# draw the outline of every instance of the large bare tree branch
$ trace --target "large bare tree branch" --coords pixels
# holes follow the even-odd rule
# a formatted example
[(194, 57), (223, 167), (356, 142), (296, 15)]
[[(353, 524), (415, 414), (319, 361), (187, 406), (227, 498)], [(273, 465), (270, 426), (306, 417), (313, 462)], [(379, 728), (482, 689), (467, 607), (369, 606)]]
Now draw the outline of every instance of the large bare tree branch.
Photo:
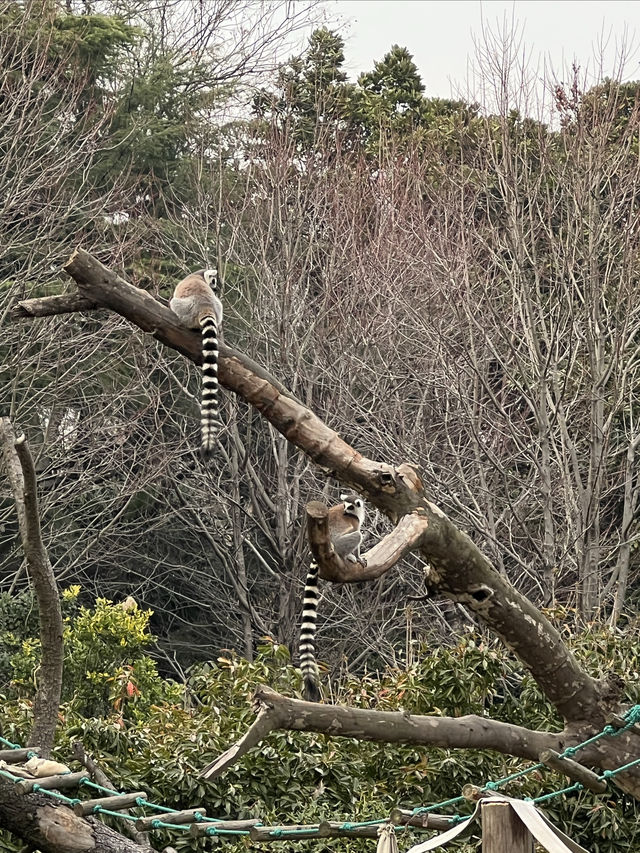
[(16, 439), (9, 418), (0, 418), (0, 443), (5, 462), (5, 466), (16, 506), (21, 538), (28, 572), (38, 601), (42, 657), (37, 680), (37, 689), (34, 704), (34, 721), (28, 745), (39, 746), (43, 756), (47, 756), (53, 746), (62, 686), (63, 656), (63, 627), (61, 610), (56, 581), (42, 540), (38, 507), (36, 475), (32, 458), (24, 434)]
[[(414, 515), (416, 525), (423, 528), (418, 551), (430, 563), (429, 587), (466, 606), (487, 624), (524, 662), (546, 695), (566, 721), (578, 727), (600, 726), (607, 712), (616, 709), (611, 687), (590, 677), (579, 666), (552, 624), (492, 566), (485, 556), (464, 532), (460, 531), (440, 509), (428, 499), (422, 483), (414, 468), (406, 463), (398, 466), (368, 459), (352, 448), (268, 373), (238, 351), (221, 346), (219, 381), (256, 408), (274, 427), (343, 485), (356, 489), (395, 523), (405, 516)], [(95, 304), (110, 308), (195, 362), (201, 362), (201, 337), (183, 326), (171, 311), (145, 292), (127, 283), (86, 251), (78, 248), (64, 266), (79, 288), (80, 295)], [(362, 567), (356, 567), (353, 580), (361, 580)], [(349, 579), (345, 571), (341, 579)]]
[(211, 778), (217, 776), (259, 742), (269, 731), (277, 729), (319, 732), (334, 736), (347, 737), (370, 741), (423, 745), (447, 748), (494, 749), (502, 753), (535, 760), (542, 750), (557, 747), (562, 741), (562, 734), (540, 732), (474, 715), (457, 718), (412, 715), (402, 712), (387, 712), (328, 705), (288, 698), (265, 686), (257, 688), (254, 698), (260, 709), (255, 723), (238, 742), (201, 772), (202, 777)]
[[(411, 744), (447, 748), (472, 749), (492, 749), (500, 753), (543, 762), (550, 752), (579, 744), (581, 737), (565, 732), (541, 732), (475, 715), (453, 718), (361, 709), (308, 702), (283, 696), (267, 686), (259, 686), (254, 695), (254, 704), (258, 713), (255, 721), (240, 739), (201, 771), (202, 776), (209, 779), (217, 777), (256, 746), (273, 730), (318, 732), (337, 737), (347, 737), (374, 742)], [(589, 764), (607, 770), (616, 769), (637, 758), (637, 735), (627, 733), (621, 736), (611, 737), (580, 750), (577, 756), (581, 763), (571, 762), (570, 779), (596, 777), (581, 764)], [(616, 784), (636, 797), (640, 797), (640, 774), (633, 772), (616, 776)]]
[[(236, 350), (226, 346), (221, 348), (220, 383), (254, 406), (283, 435), (341, 483), (362, 493), (397, 525), (396, 530), (368, 553), (369, 565), (338, 565), (333, 556), (325, 562), (326, 575), (343, 582), (360, 580), (369, 572), (385, 573), (401, 555), (415, 549), (430, 565), (429, 588), (467, 606), (516, 652), (569, 725), (563, 737), (574, 741), (578, 734), (600, 728), (607, 712), (617, 708), (617, 685), (599, 682), (583, 672), (550, 622), (496, 570), (474, 543), (429, 499), (414, 467), (406, 463), (395, 466), (366, 458), (350, 446), (282, 386), (273, 376)], [(172, 312), (145, 292), (133, 287), (79, 248), (64, 267), (77, 283), (80, 296), (92, 303), (114, 311), (198, 364), (201, 358), (200, 337), (182, 326)], [(618, 739), (615, 749), (606, 747), (598, 758), (603, 766), (616, 767), (613, 757), (634, 756), (628, 737)], [(445, 722), (439, 728), (443, 743), (471, 746), (463, 725), (446, 730)], [(305, 728), (336, 732), (322, 716), (333, 712), (316, 709), (305, 713)], [(226, 758), (230, 761), (256, 741), (257, 732), (249, 732), (243, 746), (234, 746)], [(496, 728), (488, 728), (477, 742), (484, 747), (497, 741)], [(272, 726), (268, 714), (260, 716), (261, 738)], [(514, 741), (506, 750), (522, 756), (528, 752)], [(388, 740), (390, 732), (384, 725), (378, 734)], [(635, 790), (635, 780), (630, 780), (628, 790)], [(540, 735), (557, 741), (559, 736)], [(430, 722), (431, 732), (438, 724)]]

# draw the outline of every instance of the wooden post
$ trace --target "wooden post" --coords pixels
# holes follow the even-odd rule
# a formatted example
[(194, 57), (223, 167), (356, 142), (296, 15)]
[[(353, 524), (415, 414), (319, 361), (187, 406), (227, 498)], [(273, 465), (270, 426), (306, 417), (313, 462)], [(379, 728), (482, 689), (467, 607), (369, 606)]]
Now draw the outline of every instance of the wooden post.
[(482, 820), (482, 853), (534, 853), (534, 842), (533, 837), (508, 802), (492, 801), (483, 802), (481, 810)]

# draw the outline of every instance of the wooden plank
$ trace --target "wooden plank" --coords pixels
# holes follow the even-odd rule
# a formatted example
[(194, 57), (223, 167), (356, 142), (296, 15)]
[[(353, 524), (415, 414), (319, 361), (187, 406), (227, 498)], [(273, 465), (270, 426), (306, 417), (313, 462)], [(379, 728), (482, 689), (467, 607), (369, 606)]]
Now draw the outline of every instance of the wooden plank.
[(16, 784), (16, 789), (22, 793), (29, 793), (33, 791), (34, 787), (49, 790), (53, 789), (64, 790), (77, 787), (82, 781), (89, 778), (87, 773), (85, 771), (73, 773), (61, 774), (33, 779), (24, 779)]
[(196, 815), (206, 816), (206, 810), (203, 808), (196, 808), (192, 809), (172, 812), (159, 812), (149, 816), (141, 817), (136, 820), (136, 827), (139, 831), (144, 832), (150, 831), (153, 827), (153, 821), (161, 821), (165, 823), (180, 825), (184, 824), (188, 824), (196, 822)]
[(142, 791), (90, 800), (74, 804), (73, 809), (74, 813), (79, 816), (85, 816), (93, 813), (98, 808), (103, 808), (112, 811), (116, 811), (137, 805), (136, 799), (146, 799), (147, 793)]
[(441, 815), (430, 813), (420, 813), (414, 814), (412, 810), (407, 810), (398, 808), (394, 808), (391, 812), (390, 819), (395, 825), (406, 825), (443, 831), (451, 827), (451, 817), (445, 815)]
[(558, 752), (551, 749), (547, 749), (542, 751), (539, 756), (539, 761), (552, 769), (565, 775), (574, 782), (578, 782), (588, 789), (596, 793), (604, 793), (607, 789), (607, 783), (599, 778), (597, 774), (575, 761), (565, 757), (561, 757)]
[(318, 830), (318, 837), (323, 838), (336, 838), (340, 837), (357, 838), (367, 838), (376, 839), (378, 836), (379, 825), (374, 825), (362, 827), (344, 828), (344, 821), (340, 822), (330, 821), (321, 821)]
[(189, 832), (190, 836), (196, 838), (206, 836), (206, 830), (213, 828), (225, 830), (249, 830), (259, 824), (261, 824), (261, 819), (255, 819), (210, 821), (193, 823)]
[[(318, 838), (318, 824), (314, 825), (284, 825), (262, 826), (254, 826), (250, 831), (250, 836), (252, 841), (276, 841), (311, 838)], [(296, 832), (295, 836), (286, 836), (283, 838), (271, 835), (275, 831)]]

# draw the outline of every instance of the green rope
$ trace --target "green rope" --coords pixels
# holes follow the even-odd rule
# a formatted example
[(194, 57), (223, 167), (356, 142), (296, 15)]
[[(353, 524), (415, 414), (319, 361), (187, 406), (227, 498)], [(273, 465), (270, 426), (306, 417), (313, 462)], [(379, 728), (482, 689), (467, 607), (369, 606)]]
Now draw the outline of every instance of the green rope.
[(628, 727), (617, 729), (612, 726), (606, 726), (601, 732), (586, 740), (574, 746), (567, 747), (559, 754), (559, 758), (572, 757), (580, 750), (606, 737), (612, 737), (620, 735)]
[(417, 807), (412, 810), (412, 815), (416, 815), (429, 813), (437, 809), (452, 805), (456, 805), (459, 803), (466, 802), (466, 798), (460, 796), (425, 807)]
[(169, 813), (175, 812), (177, 810), (174, 808), (168, 807), (153, 803), (143, 798), (138, 798), (138, 805), (150, 808), (160, 812)]
[(154, 819), (151, 824), (152, 828), (166, 828), (179, 830), (184, 831), (188, 831), (190, 827), (187, 825), (174, 824), (165, 822), (160, 819)]
[(534, 771), (546, 767), (541, 762), (532, 766), (519, 771), (497, 780), (485, 783), (484, 788), (490, 790), (494, 790), (516, 779), (526, 775)]
[(304, 833), (307, 834), (311, 832), (319, 832), (319, 825), (311, 825), (303, 829), (291, 829), (287, 830), (283, 829), (275, 829), (270, 831), (269, 835), (276, 838), (286, 837), (299, 835)]
[(625, 714), (625, 719), (629, 725), (633, 725), (638, 722), (640, 722), (640, 705), (633, 705)]
[(635, 759), (637, 760), (632, 761), (613, 770), (606, 770), (601, 774), (600, 779), (605, 780), (609, 778), (614, 777), (620, 773), (640, 764), (640, 759)]
[(579, 782), (567, 787), (533, 799), (529, 798), (525, 798), (526, 800), (534, 803), (535, 804), (547, 801), (558, 796), (575, 791), (583, 790), (583, 785)]
[(248, 830), (220, 829), (212, 826), (207, 828), (204, 833), (208, 836), (227, 835), (234, 836), (247, 836), (250, 834)]
[[(269, 835), (275, 838), (291, 837), (303, 834), (318, 833), (320, 828), (319, 824), (297, 829), (275, 829), (270, 831)], [(384, 824), (388, 823), (388, 818), (374, 820), (361, 822), (345, 822), (340, 825), (338, 829), (347, 831), (370, 826)], [(410, 827), (404, 826), (394, 826), (394, 831), (404, 831)]]
[(118, 791), (104, 787), (94, 782), (88, 778), (83, 778), (79, 784), (83, 784), (94, 789), (111, 796), (115, 796), (121, 794)]
[(18, 777), (8, 771), (2, 770), (0, 768), (0, 776), (7, 778), (12, 781), (17, 782), (21, 781), (21, 777)]
[[(169, 823), (162, 821), (159, 817), (151, 821), (151, 828), (170, 828), (189, 829), (189, 825), (182, 825)], [(201, 822), (206, 820), (205, 816), (198, 812), (194, 813), (194, 822)]]
[(39, 792), (43, 795), (57, 799), (68, 804), (74, 805), (83, 801), (77, 798), (70, 798), (56, 791), (45, 789), (40, 788)]
[[(103, 814), (122, 819), (122, 820), (137, 821), (139, 817), (132, 815), (130, 815), (115, 811), (110, 810), (99, 805), (96, 805), (92, 810), (92, 814)], [(82, 802), (81, 800), (76, 802)]]
[(0, 737), (0, 743), (1, 743), (11, 749), (18, 749), (22, 748), (19, 744), (15, 744), (8, 740), (2, 737)]

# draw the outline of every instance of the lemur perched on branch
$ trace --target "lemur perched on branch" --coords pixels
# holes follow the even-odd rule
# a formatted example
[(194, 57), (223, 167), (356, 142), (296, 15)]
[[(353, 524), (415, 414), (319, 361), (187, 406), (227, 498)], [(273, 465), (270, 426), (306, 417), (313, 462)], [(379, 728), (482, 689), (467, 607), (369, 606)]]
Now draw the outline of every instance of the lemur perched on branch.
[[(305, 583), (303, 613), (299, 645), (300, 668), (303, 674), (304, 688), (304, 697), (309, 701), (319, 701), (321, 697), (318, 685), (318, 668), (315, 656), (315, 640), (318, 597), (318, 563), (312, 558)], [(330, 540), (337, 555), (351, 562), (361, 561), (360, 548), (362, 537), (361, 529), (365, 515), (364, 502), (358, 495), (350, 493), (340, 493), (341, 503), (330, 508), (328, 512), (328, 526)]]
[(223, 316), (222, 303), (215, 293), (217, 278), (217, 269), (205, 269), (190, 274), (177, 285), (170, 303), (170, 307), (183, 323), (190, 328), (201, 330), (203, 351), (202, 358), (201, 448), (202, 456), (210, 456), (213, 452), (216, 433), (220, 424), (218, 394), (218, 338)]

